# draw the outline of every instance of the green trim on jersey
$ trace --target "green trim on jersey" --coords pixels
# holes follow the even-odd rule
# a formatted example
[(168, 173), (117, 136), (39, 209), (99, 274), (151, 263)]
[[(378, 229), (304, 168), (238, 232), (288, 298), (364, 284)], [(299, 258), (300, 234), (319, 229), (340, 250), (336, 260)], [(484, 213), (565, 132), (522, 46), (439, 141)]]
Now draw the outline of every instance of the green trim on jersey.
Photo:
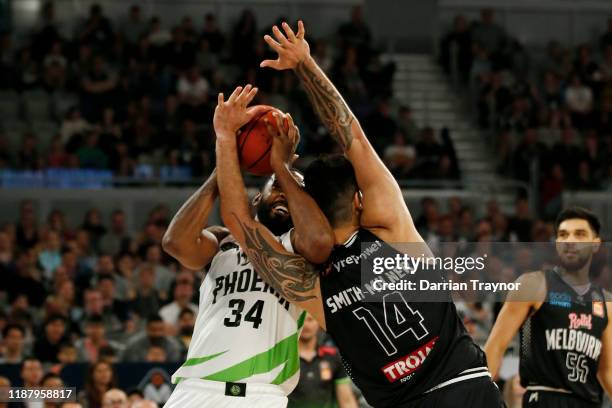
[(237, 382), (241, 380), (255, 375), (269, 372), (282, 364), (286, 365), (271, 384), (280, 385), (296, 373), (299, 369), (298, 339), (299, 331), (282, 340), (270, 349), (221, 371), (212, 374), (201, 378), (207, 380), (229, 382)]
[(191, 358), (186, 360), (182, 367), (192, 366), (200, 364), (215, 358), (221, 355), (226, 353), (228, 350), (222, 352), (208, 356), (199, 357)]
[(306, 316), (306, 311), (303, 311), (297, 321), (298, 329), (299, 332), (302, 328), (304, 324)]

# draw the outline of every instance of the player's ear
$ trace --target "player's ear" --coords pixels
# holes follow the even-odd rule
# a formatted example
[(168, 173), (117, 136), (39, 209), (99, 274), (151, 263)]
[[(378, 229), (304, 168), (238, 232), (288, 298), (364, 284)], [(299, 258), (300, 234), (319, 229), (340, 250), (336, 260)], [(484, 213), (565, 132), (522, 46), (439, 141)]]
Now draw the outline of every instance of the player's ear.
[(597, 253), (599, 251), (601, 244), (601, 238), (598, 236), (594, 238), (593, 243), (594, 247), (593, 248), (593, 254)]
[(252, 203), (253, 207), (257, 207), (257, 205), (261, 202), (262, 198), (262, 195), (259, 191), (254, 197), (252, 201)]
[(359, 212), (363, 211), (362, 196), (362, 195), (361, 191), (357, 191), (354, 195), (353, 200), (353, 205), (355, 209)]

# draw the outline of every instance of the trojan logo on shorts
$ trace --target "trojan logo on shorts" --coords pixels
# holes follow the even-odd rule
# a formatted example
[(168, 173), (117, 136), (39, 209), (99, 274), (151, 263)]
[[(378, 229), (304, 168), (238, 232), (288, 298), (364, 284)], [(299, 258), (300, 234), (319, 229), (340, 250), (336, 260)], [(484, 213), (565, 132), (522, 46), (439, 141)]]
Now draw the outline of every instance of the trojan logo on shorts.
[(434, 347), (438, 337), (435, 337), (427, 343), (403, 357), (387, 365), (381, 369), (387, 378), (391, 383), (409, 376), (419, 369)]
[(571, 313), (568, 315), (569, 319), (569, 329), (580, 329), (582, 328), (590, 330), (592, 329), (592, 314), (586, 314), (582, 313), (579, 315), (575, 313)]

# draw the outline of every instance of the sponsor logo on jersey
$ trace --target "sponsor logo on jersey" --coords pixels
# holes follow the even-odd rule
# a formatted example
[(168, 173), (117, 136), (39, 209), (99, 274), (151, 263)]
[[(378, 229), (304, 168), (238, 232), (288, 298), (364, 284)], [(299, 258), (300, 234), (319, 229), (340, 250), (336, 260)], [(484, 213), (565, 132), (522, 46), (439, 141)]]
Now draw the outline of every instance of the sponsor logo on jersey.
[(377, 240), (370, 245), (364, 248), (359, 255), (350, 255), (342, 259), (336, 261), (331, 264), (333, 268), (336, 272), (340, 272), (342, 268), (348, 265), (359, 265), (361, 260), (366, 260), (375, 253), (383, 246), (381, 241)]
[(592, 312), (595, 316), (603, 318), (604, 316), (604, 310), (605, 304), (601, 301), (593, 301), (592, 306)]
[(549, 292), (549, 302), (552, 306), (553, 305), (566, 308), (570, 308), (571, 306), (571, 302), (572, 300), (570, 295), (564, 292)]
[(403, 357), (393, 362), (388, 364), (381, 369), (385, 375), (388, 381), (392, 383), (399, 380), (407, 379), (412, 376), (412, 374), (420, 368), (434, 347), (438, 338), (437, 336), (427, 343)]
[(582, 313), (579, 315), (575, 313), (571, 313), (568, 315), (569, 319), (569, 329), (580, 329), (582, 328), (590, 330), (592, 329), (592, 314), (586, 314)]
[(330, 381), (332, 378), (332, 370), (328, 361), (321, 361), (319, 365), (320, 373), (320, 377), (322, 381)]

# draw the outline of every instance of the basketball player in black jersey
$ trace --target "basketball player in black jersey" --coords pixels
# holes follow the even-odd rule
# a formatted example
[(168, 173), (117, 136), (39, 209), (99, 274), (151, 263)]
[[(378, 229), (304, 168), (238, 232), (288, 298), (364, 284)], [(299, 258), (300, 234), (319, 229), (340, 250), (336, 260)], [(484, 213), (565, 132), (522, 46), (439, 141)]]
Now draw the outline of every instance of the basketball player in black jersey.
[[(502, 406), (500, 393), (490, 378), (482, 350), (476, 346), (466, 332), (449, 297), (444, 302), (416, 303), (400, 292), (391, 293), (384, 303), (367, 302), (361, 288), (360, 257), (362, 244), (370, 245), (380, 256), (393, 256), (398, 253), (385, 242), (420, 243), (423, 251), (427, 249), (413, 222), (397, 183), (375, 152), (358, 122), (339, 93), (310, 55), (303, 24), (299, 21), (297, 34), (284, 22), (284, 35), (275, 25), (273, 32), (275, 39), (265, 35), (264, 40), (278, 53), (278, 59), (262, 61), (261, 66), (279, 70), (292, 69), (300, 79), (318, 116), (346, 154), (316, 161), (305, 171), (313, 187), (309, 191), (333, 226), (336, 246), (328, 262), (326, 271), (306, 262), (302, 256), (285, 252), (265, 227), (254, 220), (249, 212), (236, 154), (217, 138), (217, 164), (224, 222), (238, 240), (262, 278), (289, 300), (310, 312), (333, 338), (340, 351), (346, 370), (373, 407), (453, 407), (492, 408)], [(300, 188), (289, 172), (293, 146), (278, 136), (274, 138), (271, 163), (278, 181), (285, 193)]]
[(602, 402), (602, 386), (610, 397), (612, 393), (612, 324), (608, 323), (612, 307), (610, 294), (589, 281), (589, 272), (593, 255), (599, 248), (600, 222), (592, 212), (579, 208), (571, 208), (560, 213), (556, 222), (556, 246), (561, 265), (550, 270), (526, 273), (516, 281), (522, 283), (518, 291), (510, 293), (498, 317), (485, 347), (490, 371), (495, 376), (499, 370), (504, 353), (509, 343), (520, 328), (521, 339), (519, 372), (521, 383), (528, 390), (523, 398), (523, 407), (561, 407), (565, 408), (600, 407)]

